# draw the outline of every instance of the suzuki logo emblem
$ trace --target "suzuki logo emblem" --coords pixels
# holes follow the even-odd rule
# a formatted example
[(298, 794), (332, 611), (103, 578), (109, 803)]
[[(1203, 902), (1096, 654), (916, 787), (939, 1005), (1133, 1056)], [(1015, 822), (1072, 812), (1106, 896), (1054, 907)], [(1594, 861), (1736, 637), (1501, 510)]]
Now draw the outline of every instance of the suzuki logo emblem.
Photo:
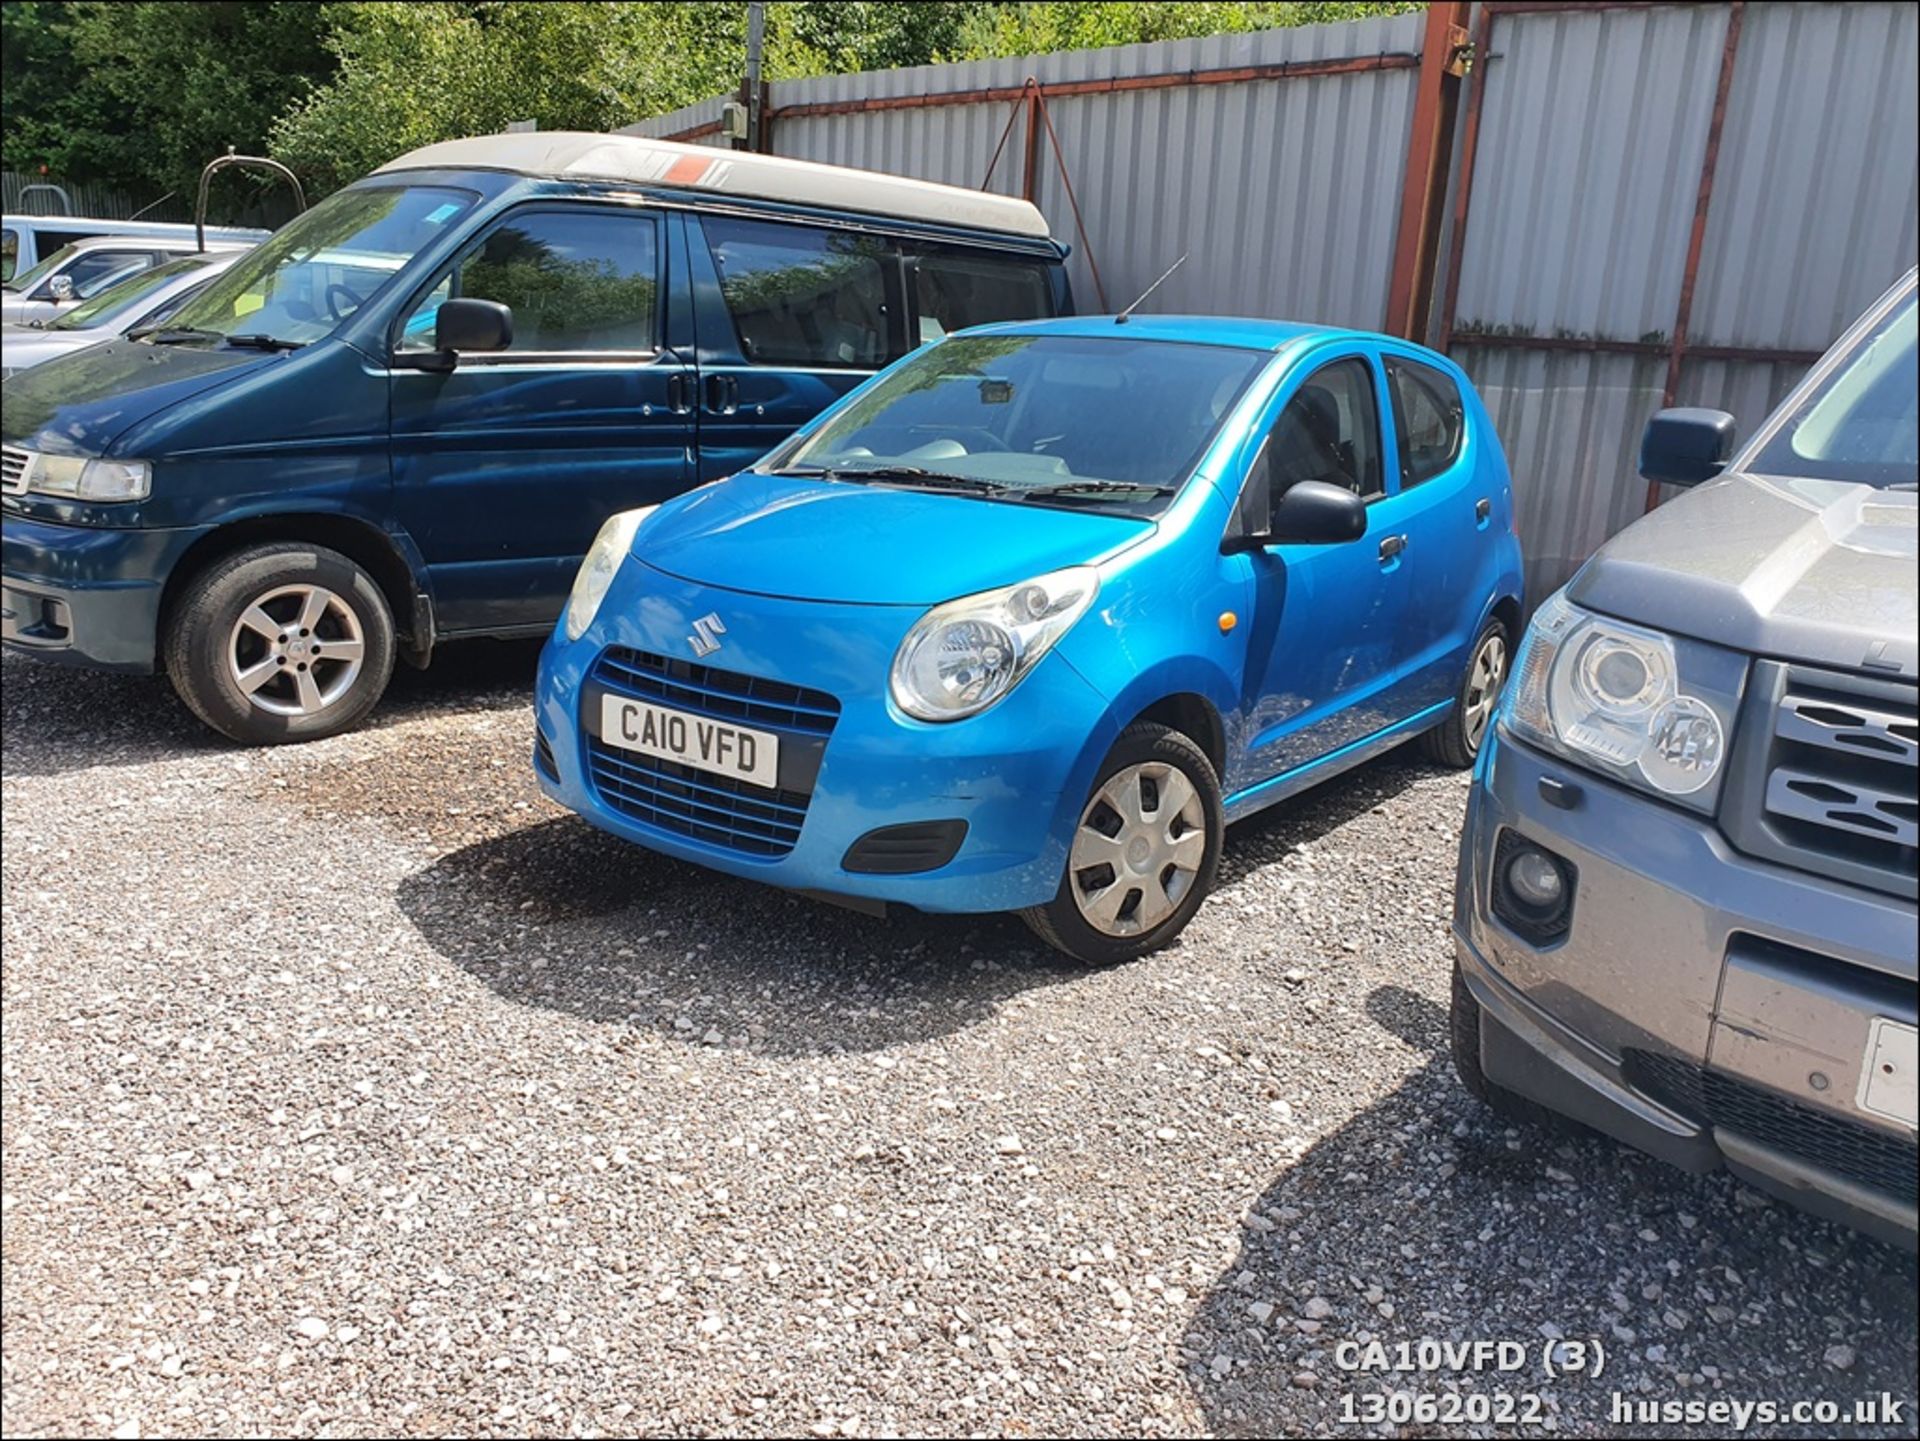
[(696, 657), (705, 658), (720, 649), (722, 643), (717, 637), (726, 634), (726, 627), (716, 613), (710, 613), (693, 622), (694, 633), (686, 638)]

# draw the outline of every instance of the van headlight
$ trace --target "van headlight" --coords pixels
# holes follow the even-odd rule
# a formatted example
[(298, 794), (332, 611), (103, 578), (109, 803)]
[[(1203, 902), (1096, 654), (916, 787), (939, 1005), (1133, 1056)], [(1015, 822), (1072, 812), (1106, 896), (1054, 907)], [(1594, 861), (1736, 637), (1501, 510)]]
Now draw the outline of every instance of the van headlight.
[(1650, 790), (1698, 810), (1712, 812), (1723, 770), (1745, 671), (1745, 659), (1734, 652), (1583, 611), (1557, 593), (1538, 609), (1522, 644), (1504, 709), (1504, 724), (1514, 735), (1642, 789)]
[(151, 464), (143, 460), (117, 460), (37, 453), (29, 459), (25, 480), (27, 490), (44, 496), (102, 502), (122, 502), (144, 499), (151, 493)]
[(577, 641), (592, 622), (621, 565), (629, 554), (634, 537), (641, 525), (658, 507), (649, 506), (615, 514), (602, 525), (577, 573), (563, 618), (564, 634), (569, 642)]
[(897, 650), (891, 669), (891, 691), (896, 704), (908, 715), (927, 721), (951, 721), (977, 714), (1003, 698), (1090, 606), (1098, 590), (1098, 574), (1092, 567), (1070, 567), (1016, 585), (955, 600), (933, 608), (912, 627)]

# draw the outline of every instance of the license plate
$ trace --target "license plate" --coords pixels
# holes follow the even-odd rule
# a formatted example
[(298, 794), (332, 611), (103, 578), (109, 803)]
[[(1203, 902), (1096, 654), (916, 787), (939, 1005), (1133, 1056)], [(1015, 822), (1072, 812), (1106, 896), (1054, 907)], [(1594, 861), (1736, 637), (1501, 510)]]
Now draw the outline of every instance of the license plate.
[(1920, 1077), (1920, 1029), (1882, 1017), (1874, 1019), (1868, 1037), (1858, 1102), (1862, 1110), (1914, 1126), (1920, 1117), (1916, 1082)]
[(777, 787), (779, 739), (777, 735), (610, 694), (603, 696), (600, 738), (607, 744), (772, 789)]

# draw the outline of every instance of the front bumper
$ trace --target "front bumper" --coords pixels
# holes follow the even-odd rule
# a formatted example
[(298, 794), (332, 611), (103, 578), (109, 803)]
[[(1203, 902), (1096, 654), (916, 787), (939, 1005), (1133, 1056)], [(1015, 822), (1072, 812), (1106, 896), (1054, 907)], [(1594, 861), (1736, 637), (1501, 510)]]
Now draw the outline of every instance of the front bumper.
[[(925, 724), (900, 714), (887, 696), (888, 671), (894, 649), (924, 608), (803, 603), (682, 582), (631, 561), (623, 567), (584, 637), (570, 644), (557, 629), (541, 658), (535, 718), (543, 739), (534, 773), (545, 793), (601, 828), (654, 850), (734, 875), (838, 897), (946, 912), (994, 912), (1040, 904), (1054, 897), (1063, 870), (1071, 826), (1112, 736), (1105, 701), (1057, 652), (1047, 655), (1007, 698), (983, 714), (955, 723)], [(641, 821), (610, 804), (594, 776), (590, 747), (600, 686), (591, 672), (608, 646), (688, 660), (695, 620), (713, 613), (723, 618), (723, 646), (702, 664), (828, 694), (841, 707), (821, 750), (793, 848), (780, 855), (755, 854)], [(843, 863), (856, 841), (881, 828), (957, 821), (967, 827), (956, 854), (936, 868), (905, 875), (848, 869)], [(740, 722), (780, 733), (783, 752), (807, 740), (751, 719)]]
[(166, 578), (182, 554), (204, 531), (200, 529), (116, 529), (46, 522), (8, 514), (0, 524), (0, 637), (6, 647), (68, 664), (129, 673), (150, 673), (155, 669), (161, 605)]
[[(1875, 1018), (1916, 1023), (1915, 907), (1908, 902), (1751, 859), (1731, 849), (1713, 824), (1549, 758), (1495, 730), (1481, 760), (1462, 843), (1455, 912), (1456, 952), (1464, 980), (1481, 1008), (1481, 1065), (1489, 1080), (1688, 1170), (1726, 1168), (1794, 1203), (1910, 1248), (1916, 1245), (1914, 1128), (1863, 1107), (1866, 1059)], [(1492, 913), (1493, 855), (1502, 830), (1513, 832), (1571, 861), (1576, 877), (1570, 930), (1544, 947), (1521, 937)], [(1548, 803), (1541, 781), (1579, 788), (1573, 808)]]

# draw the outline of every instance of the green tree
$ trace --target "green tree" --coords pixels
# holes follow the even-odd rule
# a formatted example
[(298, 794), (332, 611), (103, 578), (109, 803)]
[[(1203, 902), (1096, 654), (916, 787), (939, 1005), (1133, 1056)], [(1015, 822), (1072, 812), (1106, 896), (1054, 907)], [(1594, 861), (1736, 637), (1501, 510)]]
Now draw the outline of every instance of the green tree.
[(1418, 3), (1242, 3), (1154, 3), (1150, 0), (1047, 0), (1043, 2), (977, 5), (961, 26), (952, 53), (955, 59), (993, 58), (1326, 23), (1401, 13), (1422, 8)]

